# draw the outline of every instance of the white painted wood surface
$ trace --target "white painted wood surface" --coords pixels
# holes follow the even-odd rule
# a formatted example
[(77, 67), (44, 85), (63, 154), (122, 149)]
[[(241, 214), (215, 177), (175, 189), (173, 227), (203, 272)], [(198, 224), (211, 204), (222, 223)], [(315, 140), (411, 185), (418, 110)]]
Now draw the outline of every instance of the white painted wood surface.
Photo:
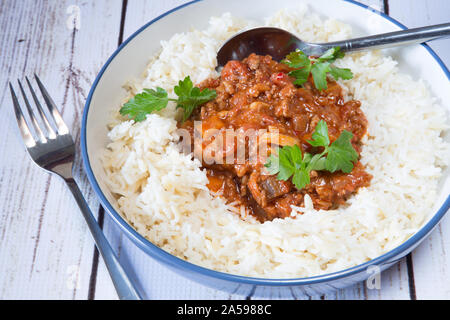
[[(86, 299), (94, 249), (92, 241), (72, 195), (59, 178), (50, 176), (32, 163), (25, 150), (15, 122), (7, 82), (36, 72), (46, 84), (61, 109), (64, 119), (79, 143), (80, 122), (86, 96), (93, 79), (101, 66), (117, 45), (122, 5), (118, 2), (111, 2), (107, 6), (96, 1), (43, 1), (26, 0), (22, 1), (2, 1), (0, 5), (0, 62), (2, 73), (0, 80), (0, 114), (2, 121), (0, 125), (0, 185), (0, 298), (25, 298)], [(78, 4), (83, 13), (83, 32), (68, 28), (67, 21), (70, 16), (67, 11), (72, 4)], [(77, 179), (94, 213), (98, 211), (98, 203), (84, 176), (80, 175)], [(78, 160), (77, 172), (81, 172), (81, 164)]]
[[(3, 121), (0, 125), (0, 259), (0, 299), (117, 299), (107, 271), (102, 261), (94, 251), (93, 242), (75, 203), (62, 181), (45, 173), (31, 162), (24, 149), (17, 129), (7, 86), (8, 82), (36, 72), (46, 84), (78, 142), (81, 116), (87, 93), (98, 71), (121, 40), (125, 39), (146, 22), (171, 9), (188, 1), (184, 0), (130, 0), (126, 1), (40, 0), (3, 0), (0, 5), (0, 61), (2, 73), (0, 80), (0, 116)], [(438, 228), (410, 257), (382, 274), (381, 290), (368, 290), (363, 283), (323, 297), (309, 297), (313, 299), (427, 299), (431, 298), (450, 299), (450, 219), (448, 215)], [(127, 239), (100, 209), (100, 215), (104, 220), (104, 231), (125, 267), (136, 279), (145, 297), (151, 299), (243, 299), (246, 295), (231, 295), (199, 285), (168, 270), (147, 256)], [(446, 0), (366, 0), (361, 2), (382, 10), (389, 9), (389, 14), (409, 27), (413, 27), (450, 21), (450, 1)], [(99, 212), (99, 204), (88, 184), (78, 159), (77, 166), (77, 178), (93, 212)], [(449, 67), (450, 64), (450, 45), (448, 39), (431, 44)], [(256, 291), (252, 298), (259, 298), (263, 293)], [(80, 25), (79, 31), (73, 28), (74, 23)]]

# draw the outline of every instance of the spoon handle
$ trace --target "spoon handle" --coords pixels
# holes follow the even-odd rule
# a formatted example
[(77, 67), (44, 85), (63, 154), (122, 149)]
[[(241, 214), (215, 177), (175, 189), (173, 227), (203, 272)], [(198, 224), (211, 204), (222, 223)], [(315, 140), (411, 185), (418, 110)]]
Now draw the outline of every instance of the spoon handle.
[(388, 33), (365, 37), (335, 42), (319, 44), (312, 50), (315, 51), (320, 48), (322, 54), (328, 49), (339, 46), (343, 52), (357, 51), (370, 48), (373, 49), (378, 49), (396, 46), (418, 43), (421, 43), (443, 37), (447, 37), (450, 36), (450, 23), (443, 24), (418, 28), (411, 29)]

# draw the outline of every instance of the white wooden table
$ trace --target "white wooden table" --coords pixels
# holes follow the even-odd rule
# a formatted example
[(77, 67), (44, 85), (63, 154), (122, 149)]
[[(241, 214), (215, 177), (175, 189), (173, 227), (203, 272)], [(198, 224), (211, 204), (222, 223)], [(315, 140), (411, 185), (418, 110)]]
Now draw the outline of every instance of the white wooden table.
[[(59, 178), (50, 176), (32, 163), (24, 149), (14, 116), (7, 81), (37, 73), (48, 87), (78, 143), (81, 118), (87, 93), (100, 68), (120, 43), (146, 22), (188, 0), (95, 0), (0, 0), (0, 148), (0, 299), (117, 299), (116, 294), (106, 269), (94, 246), (90, 234), (71, 194)], [(408, 299), (450, 298), (450, 218), (448, 214), (437, 229), (412, 254), (395, 266), (381, 275), (381, 290), (370, 290), (362, 283), (330, 295), (309, 298), (316, 299)], [(146, 298), (155, 299), (229, 299), (258, 298), (258, 291), (251, 297), (231, 295), (199, 285), (175, 274), (151, 259), (131, 243), (112, 222), (100, 206), (85, 177), (79, 158), (76, 173), (84, 194), (92, 209), (97, 214), (107, 236), (124, 266), (136, 279)], [(383, 11), (410, 27), (414, 27), (450, 21), (450, 0), (365, 0), (361, 1)], [(430, 44), (450, 67), (450, 40), (442, 40)], [(74, 16), (79, 16), (79, 30), (71, 28)]]

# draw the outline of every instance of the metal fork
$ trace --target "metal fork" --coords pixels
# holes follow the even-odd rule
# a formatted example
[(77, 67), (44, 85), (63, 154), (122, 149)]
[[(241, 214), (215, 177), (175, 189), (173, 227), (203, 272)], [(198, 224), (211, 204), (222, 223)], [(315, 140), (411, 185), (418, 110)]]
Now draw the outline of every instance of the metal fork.
[(73, 177), (72, 171), (75, 155), (75, 145), (71, 135), (52, 99), (43, 85), (39, 78), (35, 75), (36, 81), (41, 92), (48, 109), (53, 126), (49, 121), (37, 96), (28, 78), (25, 78), (41, 119), (44, 129), (39, 125), (21, 82), (18, 80), (19, 87), (25, 103), (34, 132), (33, 134), (25, 119), (16, 94), (11, 83), (9, 83), (11, 93), (17, 122), (28, 152), (35, 163), (50, 173), (54, 173), (63, 178), (70, 189), (78, 204), (91, 232), (97, 247), (104, 260), (120, 299), (137, 300), (142, 299), (132, 282), (120, 264), (114, 252), (89, 208), (76, 182)]

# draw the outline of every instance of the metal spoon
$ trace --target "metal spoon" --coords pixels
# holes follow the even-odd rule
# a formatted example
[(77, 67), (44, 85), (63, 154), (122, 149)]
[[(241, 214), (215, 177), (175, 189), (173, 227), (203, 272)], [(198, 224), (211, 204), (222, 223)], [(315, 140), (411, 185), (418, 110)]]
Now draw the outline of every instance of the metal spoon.
[(366, 49), (376, 49), (417, 43), (421, 43), (443, 37), (450, 36), (450, 23), (437, 25), (406, 30), (353, 39), (341, 41), (325, 43), (310, 43), (302, 41), (294, 35), (282, 29), (270, 27), (263, 27), (251, 29), (237, 34), (224, 43), (217, 54), (218, 67), (223, 67), (229, 60), (241, 60), (247, 57), (252, 53), (263, 55), (271, 55), (274, 60), (280, 61), (291, 52), (299, 49), (309, 56), (320, 56), (325, 53), (328, 49), (335, 47), (340, 47), (342, 51), (346, 52), (355, 51)]

